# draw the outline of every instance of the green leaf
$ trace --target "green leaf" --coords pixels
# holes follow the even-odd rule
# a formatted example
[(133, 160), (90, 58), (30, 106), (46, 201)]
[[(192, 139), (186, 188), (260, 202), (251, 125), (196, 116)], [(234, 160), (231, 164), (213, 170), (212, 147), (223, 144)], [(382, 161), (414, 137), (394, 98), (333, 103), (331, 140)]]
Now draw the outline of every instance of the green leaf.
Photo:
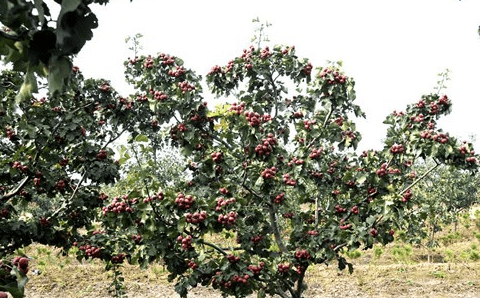
[(29, 69), (26, 74), (22, 85), (17, 95), (16, 96), (16, 102), (19, 103), (28, 100), (32, 97), (32, 93), (38, 92), (37, 91), (37, 81), (34, 72)]
[(149, 140), (147, 136), (142, 134), (140, 134), (136, 136), (135, 141), (138, 142), (148, 142)]
[[(34, 0), (34, 3), (38, 13), (39, 20), (41, 24), (44, 24), (45, 18), (44, 12), (44, 8), (43, 4), (44, 4), (43, 0)], [(63, 2), (67, 2), (69, 1), (65, 1)]]
[(55, 58), (50, 60), (49, 67), (48, 82), (49, 88), (49, 92), (51, 96), (55, 96), (62, 91), (62, 89), (65, 84), (65, 82), (71, 73), (72, 69), (72, 64), (67, 58), (63, 57)]
[(63, 13), (76, 10), (78, 7), (82, 2), (82, 0), (71, 0), (69, 1), (62, 1), (61, 12), (60, 14)]

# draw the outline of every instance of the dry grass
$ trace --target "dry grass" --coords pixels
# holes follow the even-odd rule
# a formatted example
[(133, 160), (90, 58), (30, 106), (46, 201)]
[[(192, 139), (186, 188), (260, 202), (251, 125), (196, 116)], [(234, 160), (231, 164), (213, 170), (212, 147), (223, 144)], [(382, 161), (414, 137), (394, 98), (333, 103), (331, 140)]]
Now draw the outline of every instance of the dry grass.
[[(324, 265), (312, 266), (307, 272), (306, 280), (308, 285), (305, 297), (455, 297), (480, 297), (480, 272), (479, 251), (480, 247), (478, 219), (472, 219), (468, 228), (458, 225), (458, 236), (447, 228), (438, 234), (444, 244), (432, 251), (434, 263), (427, 263), (427, 249), (420, 247), (412, 247), (398, 241), (385, 247), (377, 245), (372, 249), (351, 254), (356, 258), (347, 260), (354, 264), (355, 273), (339, 272), (335, 263), (331, 263), (328, 267)], [(108, 287), (111, 282), (110, 273), (105, 271), (102, 263), (96, 260), (79, 262), (71, 257), (59, 256), (58, 250), (38, 245), (32, 245), (23, 250), (26, 254), (34, 258), (31, 262), (30, 280), (26, 292), (26, 298), (69, 297), (111, 297), (108, 292)], [(178, 297), (172, 289), (172, 284), (167, 282), (167, 272), (161, 264), (151, 264), (147, 270), (141, 270), (135, 266), (124, 264), (122, 271), (125, 278), (126, 290), (130, 297)], [(211, 289), (197, 287), (190, 292), (189, 297), (221, 297), (221, 295)], [(39, 275), (34, 275), (31, 270), (36, 268), (43, 272)], [(217, 239), (217, 236), (211, 236), (211, 240)]]

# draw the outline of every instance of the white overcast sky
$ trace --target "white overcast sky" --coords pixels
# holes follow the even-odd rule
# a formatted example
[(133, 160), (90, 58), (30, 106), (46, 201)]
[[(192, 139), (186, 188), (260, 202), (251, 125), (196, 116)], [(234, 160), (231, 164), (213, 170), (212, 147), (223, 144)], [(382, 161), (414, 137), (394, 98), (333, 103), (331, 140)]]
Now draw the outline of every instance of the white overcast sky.
[(483, 117), (483, 108), (485, 79), (483, 73), (485, 51), (477, 31), (485, 12), (482, 0), (438, 0), (374, 1), (370, 0), (348, 1), (251, 1), (174, 1), (152, 0), (113, 0), (106, 6), (93, 6), (99, 20), (99, 26), (94, 32), (94, 38), (88, 42), (74, 62), (80, 67), (86, 77), (105, 78), (111, 80), (115, 88), (123, 93), (130, 90), (124, 82), (123, 61), (131, 55), (125, 42), (125, 38), (140, 33), (144, 36), (141, 41), (144, 48), (141, 54), (155, 54), (163, 52), (180, 57), (185, 61), (185, 66), (204, 76), (214, 64), (224, 65), (250, 45), (254, 27), (252, 20), (257, 17), (273, 25), (267, 32), (272, 44), (295, 45), (299, 57), (308, 57), (314, 66), (325, 66), (327, 60), (336, 61), (342, 59), (345, 73), (356, 80), (357, 101), (367, 115), (367, 119), (358, 122), (357, 128), (364, 135), (359, 149), (380, 148), (387, 129), (382, 123), (386, 116), (394, 110), (403, 110), (407, 104), (414, 103), (424, 94), (432, 92), (437, 80), (437, 74), (447, 68), (451, 70), (451, 79), (445, 91), (453, 102), (453, 113), (439, 121), (439, 126), (461, 139), (475, 133), (480, 148)]

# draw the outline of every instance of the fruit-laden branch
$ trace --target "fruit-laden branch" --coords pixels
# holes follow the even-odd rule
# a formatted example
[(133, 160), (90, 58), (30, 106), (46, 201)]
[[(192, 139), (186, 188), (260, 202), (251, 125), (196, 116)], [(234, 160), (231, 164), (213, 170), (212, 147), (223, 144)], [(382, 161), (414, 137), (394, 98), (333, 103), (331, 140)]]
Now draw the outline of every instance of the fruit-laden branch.
[[(413, 187), (423, 179), (426, 177), (433, 171), (442, 164), (438, 162), (434, 159), (432, 160), (434, 160), (436, 164), (422, 175), (415, 181), (410, 185), (400, 192), (399, 195), (402, 195), (406, 193), (406, 191), (407, 191)], [(383, 219), (384, 215), (382, 215), (375, 221), (375, 225), (376, 225)]]
[(15, 189), (8, 193), (2, 196), (0, 196), (0, 202), (2, 201), (6, 201), (20, 192), (27, 182), (29, 178), (30, 177), (26, 176), (20, 182)]
[(432, 160), (434, 160), (436, 164), (415, 181), (410, 185), (399, 193), (399, 195), (403, 195), (405, 192), (413, 187), (418, 183), (424, 178), (426, 177), (439, 166), (442, 164), (438, 162), (434, 159)]

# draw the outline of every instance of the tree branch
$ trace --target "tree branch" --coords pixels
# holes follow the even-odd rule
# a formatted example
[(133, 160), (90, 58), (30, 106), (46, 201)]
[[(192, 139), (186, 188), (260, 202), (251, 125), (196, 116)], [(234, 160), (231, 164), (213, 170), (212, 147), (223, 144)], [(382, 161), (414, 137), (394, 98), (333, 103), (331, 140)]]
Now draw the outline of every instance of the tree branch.
[(269, 206), (271, 226), (272, 227), (274, 236), (278, 246), (281, 252), (288, 253), (288, 250), (283, 241), (276, 221), (276, 212), (275, 212), (273, 204), (270, 204)]
[(29, 178), (29, 176), (25, 176), (20, 182), (15, 189), (8, 193), (2, 196), (0, 196), (0, 201), (6, 201), (20, 192), (20, 190), (24, 187), (27, 182)]

